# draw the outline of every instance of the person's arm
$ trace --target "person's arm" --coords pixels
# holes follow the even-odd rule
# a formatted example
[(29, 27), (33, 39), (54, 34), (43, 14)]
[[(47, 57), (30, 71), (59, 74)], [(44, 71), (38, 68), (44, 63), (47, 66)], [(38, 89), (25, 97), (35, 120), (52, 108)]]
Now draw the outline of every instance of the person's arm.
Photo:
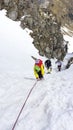
[(44, 71), (44, 65), (42, 63), (41, 68), (41, 72), (43, 76), (45, 72)]
[[(36, 71), (35, 70), (34, 68), (34, 74), (36, 78), (40, 78), (39, 77)], [(35, 69), (35, 66), (34, 67)]]

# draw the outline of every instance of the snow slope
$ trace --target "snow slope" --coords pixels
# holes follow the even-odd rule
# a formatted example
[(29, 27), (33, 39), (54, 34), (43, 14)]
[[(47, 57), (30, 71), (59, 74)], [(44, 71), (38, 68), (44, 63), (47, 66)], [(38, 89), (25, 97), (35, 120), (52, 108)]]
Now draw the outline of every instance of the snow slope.
[[(28, 30), (22, 30), (19, 25), (19, 22), (14, 22), (9, 19), (5, 16), (5, 11), (0, 11), (0, 130), (11, 130), (22, 107), (31, 89), (34, 85), (36, 81), (37, 80), (31, 80), (23, 78), (25, 77), (29, 77), (35, 78), (33, 74), (33, 66), (34, 62), (30, 55), (33, 55), (39, 58), (38, 52), (34, 47), (32, 44), (32, 40), (28, 33)], [(38, 81), (31, 93), (21, 114), (17, 123), (15, 127), (15, 130), (72, 130), (73, 128), (73, 67), (72, 65), (69, 69), (61, 71), (62, 72), (55, 72), (50, 75), (45, 74), (44, 76), (44, 80), (40, 81)], [(43, 56), (41, 58), (44, 60)]]

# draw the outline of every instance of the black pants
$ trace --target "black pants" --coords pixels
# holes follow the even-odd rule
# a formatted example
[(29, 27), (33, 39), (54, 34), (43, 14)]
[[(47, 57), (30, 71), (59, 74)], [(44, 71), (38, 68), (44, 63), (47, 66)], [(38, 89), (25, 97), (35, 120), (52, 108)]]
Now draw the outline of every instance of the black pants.
[(39, 70), (38, 75), (40, 79), (43, 78), (43, 74), (42, 76), (41, 71), (40, 72)]
[(61, 65), (58, 65), (58, 71), (61, 71)]

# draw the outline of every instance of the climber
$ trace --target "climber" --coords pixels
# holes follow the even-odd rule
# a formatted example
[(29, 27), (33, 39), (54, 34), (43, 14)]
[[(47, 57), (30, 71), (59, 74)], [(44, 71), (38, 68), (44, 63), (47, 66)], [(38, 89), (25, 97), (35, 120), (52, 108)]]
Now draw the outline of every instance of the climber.
[(31, 57), (35, 60), (34, 69), (34, 74), (37, 80), (39, 80), (43, 78), (44, 72), (44, 68), (43, 61), (39, 59), (35, 58), (33, 56)]
[(50, 58), (49, 60), (48, 58), (45, 62), (45, 66), (47, 69), (47, 74), (50, 74), (52, 70), (52, 66)]
[(58, 59), (55, 63), (56, 63), (58, 71), (61, 71), (62, 62)]

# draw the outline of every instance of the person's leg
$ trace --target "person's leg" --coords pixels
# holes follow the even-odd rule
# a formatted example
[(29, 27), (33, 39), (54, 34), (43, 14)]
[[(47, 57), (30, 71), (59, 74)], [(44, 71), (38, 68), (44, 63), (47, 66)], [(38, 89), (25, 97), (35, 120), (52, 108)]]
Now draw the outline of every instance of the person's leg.
[(38, 74), (40, 79), (44, 78), (43, 77), (43, 74), (42, 76), (41, 71), (39, 71)]
[(52, 67), (50, 65), (47, 70), (47, 74), (50, 74), (52, 70)]
[(58, 71), (61, 71), (61, 65), (58, 66)]

